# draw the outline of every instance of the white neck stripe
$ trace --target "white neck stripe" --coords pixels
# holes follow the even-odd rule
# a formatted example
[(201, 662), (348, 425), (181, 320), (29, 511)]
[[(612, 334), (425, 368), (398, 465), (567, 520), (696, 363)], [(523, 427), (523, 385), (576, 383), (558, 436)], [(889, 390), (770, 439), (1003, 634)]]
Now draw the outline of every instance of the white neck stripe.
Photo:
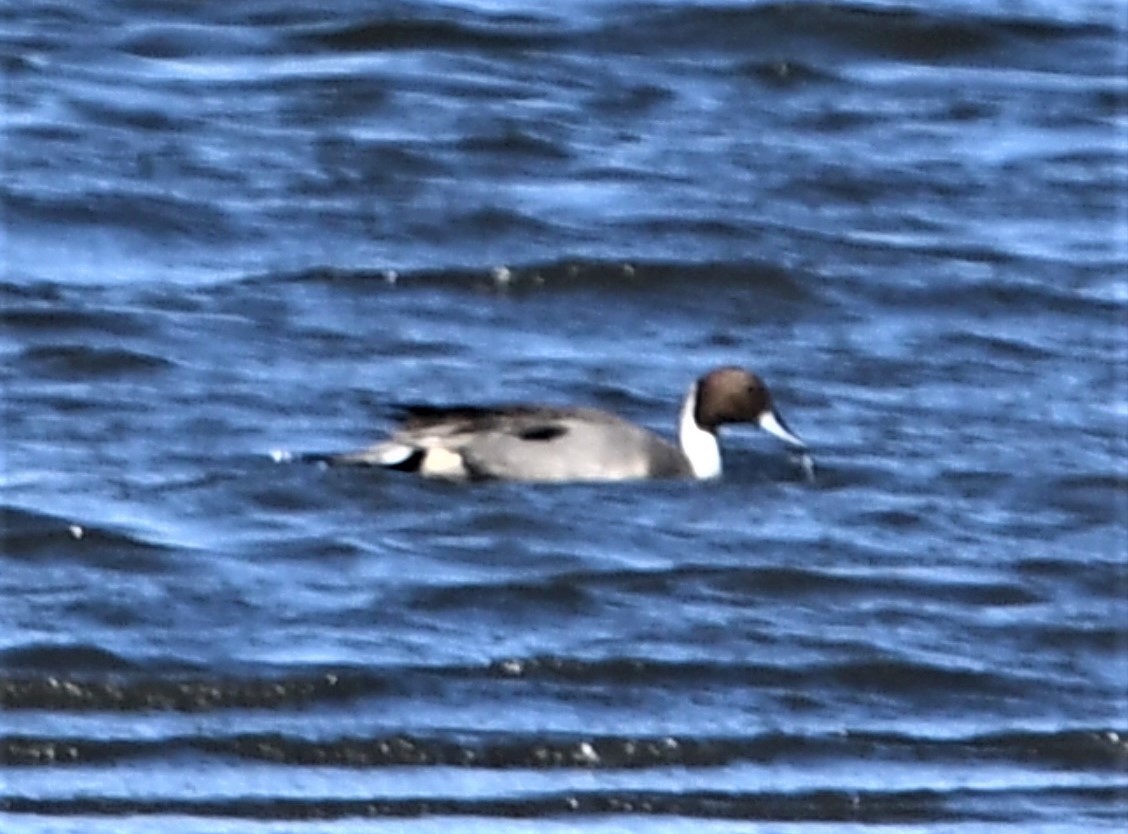
[(699, 479), (707, 479), (719, 477), (723, 471), (719, 444), (715, 433), (702, 428), (696, 421), (697, 387), (696, 383), (691, 386), (683, 403), (679, 421), (679, 440), (682, 450), (689, 462), (695, 477)]

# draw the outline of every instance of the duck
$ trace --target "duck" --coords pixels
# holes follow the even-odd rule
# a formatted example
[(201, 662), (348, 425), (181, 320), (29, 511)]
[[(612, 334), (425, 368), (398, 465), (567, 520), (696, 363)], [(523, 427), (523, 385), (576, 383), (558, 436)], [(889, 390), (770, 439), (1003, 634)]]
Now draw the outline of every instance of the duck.
[(789, 428), (775, 406), (767, 386), (759, 376), (741, 367), (723, 366), (709, 371), (691, 384), (680, 407), (677, 445), (649, 430), (612, 413), (597, 408), (526, 404), (487, 406), (448, 406), (408, 405), (399, 407), (399, 425), (387, 439), (359, 451), (326, 456), (329, 465), (376, 466), (449, 481), (498, 480), (545, 482), (612, 481), (675, 478), (706, 480), (720, 478), (723, 470), (718, 430), (725, 424), (754, 424), (803, 456), (805, 468), (810, 466), (806, 443)]

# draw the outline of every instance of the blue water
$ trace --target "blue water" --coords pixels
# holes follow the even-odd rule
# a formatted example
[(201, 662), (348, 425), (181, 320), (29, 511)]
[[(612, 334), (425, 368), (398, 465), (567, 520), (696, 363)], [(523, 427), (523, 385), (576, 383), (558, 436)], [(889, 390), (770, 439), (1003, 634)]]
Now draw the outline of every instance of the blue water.
[[(266, 1), (105, 3), (28, 2), (0, 23), (4, 75), (0, 506), (0, 829), (6, 831), (817, 831), (892, 830), (1089, 832), (1123, 827), (1128, 804), (1128, 14), (1119, 2), (767, 3), (621, 2), (306, 3)], [(814, 482), (769, 437), (728, 431), (720, 482), (586, 485), (435, 484), (397, 473), (276, 462), (272, 454), (358, 449), (389, 429), (394, 402), (538, 401), (600, 405), (672, 435), (679, 401), (695, 376), (718, 364), (745, 364), (765, 377), (790, 425), (813, 445)]]

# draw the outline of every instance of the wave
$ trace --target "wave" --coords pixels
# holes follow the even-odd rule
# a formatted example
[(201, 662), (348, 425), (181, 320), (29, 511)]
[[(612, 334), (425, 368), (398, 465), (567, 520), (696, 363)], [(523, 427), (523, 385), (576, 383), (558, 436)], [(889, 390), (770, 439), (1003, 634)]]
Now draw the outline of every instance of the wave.
[(1117, 772), (1128, 766), (1126, 734), (1108, 728), (1041, 732), (1001, 732), (949, 738), (894, 733), (848, 732), (820, 735), (803, 735), (775, 732), (746, 736), (652, 736), (498, 733), (480, 734), (460, 730), (438, 735), (396, 735), (315, 739), (281, 733), (239, 733), (231, 735), (175, 735), (165, 738), (137, 740), (9, 735), (0, 742), (0, 758), (11, 765), (123, 764), (133, 760), (184, 754), (227, 757), (286, 765), (369, 768), (411, 766), (428, 767), (454, 766), (504, 770), (573, 768), (627, 770), (677, 766), (707, 768), (775, 759), (809, 763), (864, 757), (868, 760), (909, 760), (936, 765), (971, 761), (1031, 765), (1056, 769), (1078, 769)]
[(16, 506), (0, 505), (0, 558), (32, 562), (70, 560), (106, 569), (121, 569), (133, 574), (161, 569), (166, 548), (127, 530), (89, 523), (82, 519), (72, 519)]
[(487, 267), (458, 266), (404, 271), (388, 270), (351, 270), (320, 267), (283, 276), (275, 275), (248, 276), (243, 284), (270, 286), (281, 280), (297, 284), (327, 284), (367, 290), (381, 286), (438, 288), (498, 292), (521, 292), (555, 290), (593, 290), (637, 292), (684, 291), (699, 293), (702, 287), (755, 289), (763, 303), (775, 297), (782, 301), (817, 300), (805, 276), (769, 263), (750, 261), (676, 261), (608, 260), (565, 257), (556, 260)]
[[(190, 712), (243, 708), (274, 709), (284, 705), (333, 703), (348, 698), (396, 695), (446, 695), (466, 687), (498, 686), (502, 681), (521, 681), (533, 686), (576, 687), (642, 687), (692, 691), (703, 686), (744, 689), (750, 686), (813, 693), (830, 691), (879, 692), (888, 697), (945, 698), (1022, 694), (1030, 682), (1019, 670), (1004, 673), (989, 669), (973, 670), (897, 659), (867, 660), (789, 666), (744, 662), (674, 661), (637, 657), (614, 657), (590, 660), (563, 656), (503, 657), (480, 666), (393, 666), (370, 670), (343, 669), (292, 673), (277, 677), (252, 678), (135, 676), (115, 680), (24, 676), (0, 678), (0, 700), (9, 710), (48, 707), (61, 710), (163, 710)], [(52, 648), (9, 649), (7, 654), (18, 660), (22, 651), (39, 662), (53, 659)]]
[(117, 347), (101, 347), (73, 344), (57, 344), (24, 348), (16, 360), (40, 375), (68, 379), (98, 377), (154, 372), (176, 367), (172, 361), (148, 352)]
[(810, 52), (814, 45), (880, 56), (936, 62), (976, 57), (1005, 46), (1016, 49), (1043, 44), (1052, 45), (1068, 39), (1115, 37), (1115, 29), (1103, 23), (1070, 21), (1028, 17), (944, 12), (905, 4), (880, 7), (872, 5), (816, 2), (745, 4), (722, 3), (689, 6), (635, 5), (630, 7), (630, 18), (604, 31), (605, 40), (628, 38), (633, 42), (684, 48), (732, 49), (746, 54), (749, 49)]
[(832, 822), (903, 825), (942, 822), (1030, 822), (1030, 809), (1047, 806), (1117, 807), (1124, 795), (1120, 786), (1044, 788), (881, 791), (844, 791), (826, 790), (793, 792), (659, 791), (581, 790), (502, 799), (412, 798), (345, 800), (284, 798), (238, 799), (146, 799), (84, 796), (60, 800), (0, 795), (0, 809), (8, 813), (59, 816), (159, 816), (216, 817), (259, 820), (334, 820), (348, 818), (400, 818), (442, 815), (508, 819), (551, 818), (556, 821), (571, 815), (654, 815), (747, 821)]
[[(378, 13), (367, 12), (342, 22), (312, 21), (293, 25), (292, 47), (301, 51), (366, 51), (419, 50), (508, 52), (590, 50), (608, 53), (642, 54), (696, 51), (804, 55), (846, 53), (936, 63), (987, 59), (990, 54), (1004, 49), (1017, 58), (1034, 47), (1058, 47), (1065, 41), (1116, 37), (1115, 28), (1100, 20), (1072, 20), (1017, 15), (952, 13), (905, 4), (883, 6), (811, 2), (739, 4), (721, 2), (709, 4), (624, 3), (601, 17), (564, 17), (546, 13), (502, 14), (434, 6), (404, 8), (393, 5)], [(184, 51), (187, 47), (167, 44), (168, 37), (156, 39), (162, 52)], [(191, 44), (191, 32), (184, 35)]]

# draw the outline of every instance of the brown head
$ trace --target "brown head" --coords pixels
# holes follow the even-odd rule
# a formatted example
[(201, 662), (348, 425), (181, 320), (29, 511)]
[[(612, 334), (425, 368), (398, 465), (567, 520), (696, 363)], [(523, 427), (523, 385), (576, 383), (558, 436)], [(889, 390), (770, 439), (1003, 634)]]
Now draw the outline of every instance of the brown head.
[(756, 375), (742, 368), (729, 366), (715, 369), (698, 379), (694, 414), (696, 423), (704, 430), (714, 432), (720, 424), (741, 422), (757, 424), (766, 431), (795, 446), (805, 447), (804, 442), (789, 429), (773, 406), (771, 395), (763, 381)]

